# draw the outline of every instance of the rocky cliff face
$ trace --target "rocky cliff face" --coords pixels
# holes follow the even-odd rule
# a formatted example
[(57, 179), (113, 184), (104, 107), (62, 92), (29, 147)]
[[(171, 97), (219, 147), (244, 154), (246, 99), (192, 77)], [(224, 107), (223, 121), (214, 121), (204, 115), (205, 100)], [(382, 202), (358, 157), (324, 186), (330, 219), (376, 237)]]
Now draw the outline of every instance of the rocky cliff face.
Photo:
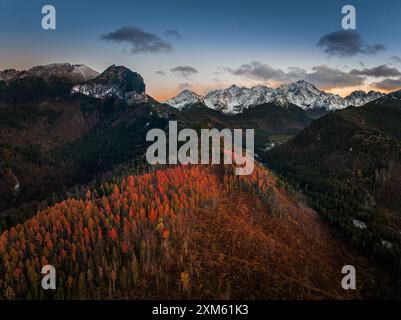
[(129, 104), (134, 104), (147, 102), (147, 96), (145, 90), (145, 84), (142, 77), (138, 74), (125, 67), (112, 65), (97, 77), (84, 83), (73, 86), (72, 93), (78, 93), (97, 98), (102, 99), (114, 96), (126, 101)]

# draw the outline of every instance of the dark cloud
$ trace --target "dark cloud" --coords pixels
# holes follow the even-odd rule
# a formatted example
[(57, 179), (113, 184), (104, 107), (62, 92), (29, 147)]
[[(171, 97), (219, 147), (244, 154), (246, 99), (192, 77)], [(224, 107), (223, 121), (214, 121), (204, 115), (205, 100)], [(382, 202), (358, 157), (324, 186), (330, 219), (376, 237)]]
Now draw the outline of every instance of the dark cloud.
[(223, 69), (228, 72), (234, 75), (241, 76), (255, 80), (261, 80), (265, 81), (272, 80), (285, 80), (286, 78), (285, 72), (279, 69), (275, 69), (270, 66), (271, 65), (265, 64), (257, 61), (253, 61), (247, 64), (242, 64), (238, 69), (224, 68)]
[(305, 80), (323, 89), (332, 88), (341, 88), (360, 85), (364, 83), (365, 78), (366, 77), (345, 72), (337, 68), (331, 68), (326, 65), (314, 66), (310, 72), (305, 69), (296, 67), (290, 67), (286, 72), (280, 69), (276, 69), (266, 64), (260, 62), (254, 61), (250, 63), (241, 65), (238, 69), (224, 68), (227, 72), (236, 75), (255, 80), (281, 82), (285, 83), (300, 80)]
[(336, 68), (331, 68), (326, 65), (320, 65), (312, 68), (313, 72), (306, 74), (304, 80), (312, 83), (319, 87), (324, 89), (335, 88), (346, 88), (344, 87), (363, 85), (365, 78), (361, 76), (352, 74), (341, 70)]
[(182, 36), (177, 30), (173, 29), (169, 29), (165, 31), (164, 34), (166, 37), (178, 39), (182, 39)]
[(306, 69), (301, 68), (297, 67), (289, 67), (287, 72), (286, 73), (286, 79), (289, 81), (294, 81), (302, 79), (304, 79), (308, 73)]
[(392, 91), (397, 90), (401, 88), (401, 78), (397, 78), (399, 79), (385, 79), (379, 82), (375, 82), (371, 84), (374, 87), (378, 89)]
[(350, 56), (354, 56), (358, 54), (371, 55), (375, 54), (385, 49), (385, 47), (381, 44), (373, 44), (373, 45), (365, 43), (364, 42), (361, 35), (357, 31), (353, 30), (343, 30), (339, 31), (336, 31), (325, 35), (321, 37), (317, 45), (325, 49), (323, 50), (330, 56), (337, 56), (341, 57)]
[(173, 48), (171, 44), (165, 41), (155, 34), (151, 33), (145, 31), (140, 28), (133, 26), (124, 26), (119, 29), (115, 31), (101, 36), (102, 40), (120, 43), (128, 43), (132, 46), (131, 50), (132, 54), (145, 53), (171, 52)]
[(193, 85), (189, 83), (179, 83), (178, 85), (178, 89), (181, 90), (187, 90), (185, 89), (189, 90), (193, 89)]
[(164, 76), (165, 74), (165, 72), (161, 70), (157, 71), (154, 73)]
[(197, 74), (198, 72), (196, 69), (190, 66), (178, 66), (171, 69), (170, 70), (171, 72), (179, 75), (185, 78), (187, 78), (194, 74)]
[(401, 63), (401, 57), (397, 56), (393, 56), (390, 58), (390, 62), (391, 61), (395, 63)]
[(377, 54), (377, 53), (386, 49), (384, 45), (380, 44), (375, 44), (371, 45), (367, 44), (364, 44), (363, 49), (362, 47), (361, 52), (362, 54), (373, 55)]
[(361, 70), (354, 69), (349, 72), (352, 74), (357, 75), (361, 75), (375, 77), (392, 77), (401, 76), (401, 72), (398, 69), (390, 67), (386, 65), (379, 65), (379, 66), (372, 68), (365, 68)]

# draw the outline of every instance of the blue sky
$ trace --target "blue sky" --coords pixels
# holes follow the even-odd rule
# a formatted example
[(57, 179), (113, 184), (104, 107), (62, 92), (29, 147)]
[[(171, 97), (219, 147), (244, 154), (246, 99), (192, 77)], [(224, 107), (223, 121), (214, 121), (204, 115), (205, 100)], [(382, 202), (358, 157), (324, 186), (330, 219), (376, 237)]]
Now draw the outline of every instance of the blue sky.
[[(190, 88), (200, 93), (234, 84), (249, 86), (260, 84), (275, 86), (301, 78), (305, 78), (320, 88), (343, 94), (358, 88), (392, 90), (401, 84), (401, 78), (395, 70), (401, 69), (401, 62), (394, 57), (401, 56), (401, 43), (398, 39), (401, 28), (401, 1), (395, 0), (368, 1), (364, 0), (340, 1), (333, 0), (327, 1), (306, 0), (302, 1), (255, 1), (205, 1), (182, 0), (115, 1), (0, 0), (0, 69), (12, 68), (23, 69), (36, 65), (57, 62), (83, 63), (99, 71), (112, 64), (124, 65), (138, 72), (144, 77), (149, 93), (161, 100), (177, 93), (184, 88)], [(357, 16), (357, 34), (351, 41), (362, 41), (362, 48), (346, 56), (336, 51), (332, 54), (325, 50), (331, 45), (339, 46), (335, 32), (341, 30), (341, 7), (346, 4), (355, 5)], [(41, 7), (47, 4), (55, 5), (57, 12), (57, 30), (46, 31), (41, 28)], [(154, 39), (157, 44), (168, 45), (170, 50), (146, 49), (133, 52), (136, 41), (147, 41)], [(129, 40), (122, 41), (117, 31), (127, 26)], [(370, 48), (375, 45), (380, 45), (382, 49), (370, 53), (363, 48)], [(324, 35), (329, 35), (322, 46), (316, 46)], [(190, 67), (188, 73), (177, 67)], [(108, 40), (102, 39), (103, 35), (109, 35)]]

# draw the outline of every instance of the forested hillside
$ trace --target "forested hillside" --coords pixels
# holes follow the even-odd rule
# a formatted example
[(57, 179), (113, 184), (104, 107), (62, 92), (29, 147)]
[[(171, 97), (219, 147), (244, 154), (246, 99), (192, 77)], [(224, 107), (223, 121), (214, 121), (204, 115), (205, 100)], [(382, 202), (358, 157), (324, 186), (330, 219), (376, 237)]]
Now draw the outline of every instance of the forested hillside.
[(388, 266), (392, 266), (393, 270), (401, 271), (400, 233), (401, 227), (400, 185), (401, 143), (401, 109), (398, 104), (390, 103), (386, 99), (358, 108), (349, 108), (329, 114), (319, 119), (286, 144), (268, 152), (265, 158), (267, 165), (273, 168), (305, 194), (313, 208), (326, 217), (330, 221), (357, 246), (363, 249), (366, 253), (377, 257)]
[[(83, 199), (71, 198), (46, 209), (24, 223), (3, 232), (0, 238), (0, 298), (67, 299), (80, 298), (255, 298), (355, 298), (379, 296), (385, 293), (379, 288), (383, 280), (377, 281), (379, 269), (334, 238), (326, 225), (313, 211), (302, 205), (299, 199), (270, 173), (258, 166), (251, 176), (235, 176), (232, 166), (179, 166), (140, 175), (112, 179), (94, 190), (88, 190)], [(342, 265), (353, 263), (370, 282), (362, 284), (357, 291), (347, 292), (340, 286)], [(57, 271), (57, 290), (50, 292), (39, 291), (41, 266), (53, 264)]]

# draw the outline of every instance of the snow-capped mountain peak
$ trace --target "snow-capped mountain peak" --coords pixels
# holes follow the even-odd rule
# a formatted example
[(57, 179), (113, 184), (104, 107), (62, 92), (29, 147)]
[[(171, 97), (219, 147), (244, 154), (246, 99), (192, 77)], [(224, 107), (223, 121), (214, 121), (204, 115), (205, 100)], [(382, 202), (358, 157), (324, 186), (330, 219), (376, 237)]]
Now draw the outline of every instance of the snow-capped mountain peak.
[(229, 94), (233, 96), (241, 94), (242, 91), (241, 88), (234, 84), (228, 88), (227, 91)]
[(204, 98), (205, 104), (210, 108), (214, 109), (219, 110), (225, 113), (241, 113), (246, 109), (253, 106), (263, 104), (271, 101), (271, 96), (275, 90), (264, 86), (257, 86), (250, 89), (245, 87), (240, 87), (233, 85), (226, 89), (219, 90), (215, 90), (208, 93)]
[(384, 96), (384, 94), (380, 92), (374, 91), (372, 90), (367, 93), (366, 92), (361, 90), (358, 90), (353, 92), (345, 98), (346, 104), (349, 105), (356, 106), (360, 106), (372, 101), (376, 100)]
[(280, 91), (284, 91), (301, 93), (308, 92), (318, 95), (322, 92), (313, 85), (303, 80), (300, 80), (293, 83), (281, 85), (278, 89)]
[(173, 98), (166, 101), (165, 102), (165, 103), (173, 106), (180, 110), (185, 107), (189, 105), (193, 105), (197, 103), (204, 103), (203, 97), (190, 90), (187, 89), (183, 91), (180, 94)]
[(315, 86), (305, 81), (301, 80), (296, 82), (288, 84), (285, 84), (276, 89), (274, 96), (274, 100), (278, 103), (282, 105), (287, 105), (290, 103), (298, 106), (304, 109), (316, 108), (316, 102), (322, 99), (325, 99), (327, 97), (322, 97), (322, 91), (318, 90)]

